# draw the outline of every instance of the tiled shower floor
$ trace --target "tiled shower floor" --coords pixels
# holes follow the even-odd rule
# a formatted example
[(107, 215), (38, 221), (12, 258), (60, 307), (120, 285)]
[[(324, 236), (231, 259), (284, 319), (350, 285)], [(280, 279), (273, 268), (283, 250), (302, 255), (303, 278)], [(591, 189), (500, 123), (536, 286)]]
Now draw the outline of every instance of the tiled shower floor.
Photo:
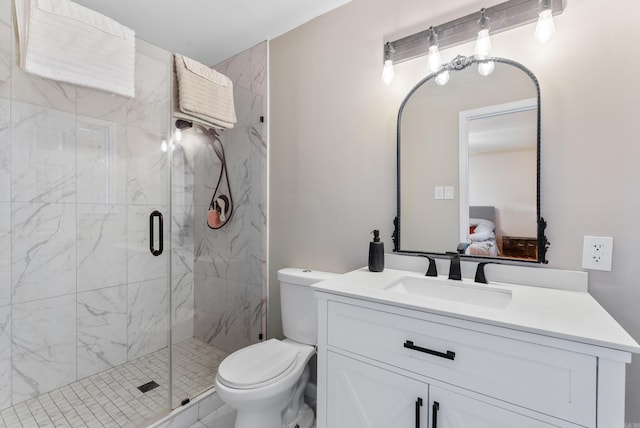
[[(168, 372), (168, 347), (156, 352), (75, 382), (0, 411), (0, 428), (73, 427), (138, 427), (167, 410)], [(192, 398), (212, 386), (218, 366), (227, 353), (194, 337), (173, 346), (173, 406), (177, 407), (184, 398)], [(161, 386), (146, 393), (140, 392), (137, 387), (153, 380)]]

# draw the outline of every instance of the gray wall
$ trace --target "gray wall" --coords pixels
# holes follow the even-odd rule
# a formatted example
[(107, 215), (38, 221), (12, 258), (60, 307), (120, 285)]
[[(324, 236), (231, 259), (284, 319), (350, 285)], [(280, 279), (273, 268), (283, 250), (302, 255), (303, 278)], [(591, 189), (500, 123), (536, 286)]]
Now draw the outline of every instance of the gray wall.
[[(382, 43), (497, 3), (472, 0), (423, 2), (416, 0), (355, 0), (270, 42), (270, 219), (270, 335), (280, 335), (276, 269), (292, 266), (343, 272), (366, 265), (370, 230), (380, 227), (387, 249), (391, 249), (392, 220), (395, 214), (395, 126), (397, 110), (405, 93), (425, 75), (426, 59), (422, 58), (396, 66), (396, 79), (389, 88), (381, 83)], [(549, 221), (548, 234), (551, 244), (548, 267), (580, 270), (583, 235), (610, 236), (614, 238), (613, 271), (589, 273), (590, 293), (639, 341), (640, 323), (636, 226), (640, 211), (637, 188), (639, 151), (637, 121), (640, 114), (639, 82), (640, 56), (633, 54), (640, 49), (640, 3), (635, 0), (616, 0), (615, 5), (598, 0), (568, 1), (565, 12), (556, 18), (557, 34), (544, 46), (533, 39), (534, 24), (493, 36), (493, 54), (517, 60), (531, 69), (542, 83), (542, 214)], [(627, 421), (640, 424), (640, 356), (636, 356), (627, 373)], [(443, 51), (444, 60), (451, 60), (457, 53), (472, 54), (472, 42)]]

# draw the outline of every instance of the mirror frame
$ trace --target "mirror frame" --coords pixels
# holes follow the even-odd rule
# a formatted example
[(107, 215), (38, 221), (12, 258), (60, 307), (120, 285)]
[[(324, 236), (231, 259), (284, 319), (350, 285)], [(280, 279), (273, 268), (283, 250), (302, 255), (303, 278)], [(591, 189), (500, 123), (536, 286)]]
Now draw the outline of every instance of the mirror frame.
[(447, 254), (427, 251), (401, 250), (401, 215), (400, 211), (401, 203), (401, 178), (400, 174), (401, 168), (401, 122), (404, 109), (411, 96), (424, 84), (446, 71), (450, 72), (463, 70), (473, 65), (491, 61), (506, 64), (518, 68), (530, 77), (535, 86), (537, 101), (537, 149), (536, 206), (537, 228), (537, 260), (531, 260), (503, 257), (492, 257), (460, 254), (460, 256), (474, 260), (490, 261), (495, 263), (512, 262), (518, 262), (544, 264), (548, 263), (546, 255), (550, 243), (545, 234), (547, 223), (541, 215), (540, 202), (540, 168), (541, 136), (541, 104), (540, 85), (535, 75), (527, 68), (518, 62), (504, 58), (496, 57), (490, 57), (483, 59), (458, 55), (451, 62), (444, 64), (439, 71), (428, 75), (417, 83), (407, 94), (400, 105), (397, 121), (397, 213), (394, 220), (393, 245), (393, 251), (399, 254), (440, 256)]

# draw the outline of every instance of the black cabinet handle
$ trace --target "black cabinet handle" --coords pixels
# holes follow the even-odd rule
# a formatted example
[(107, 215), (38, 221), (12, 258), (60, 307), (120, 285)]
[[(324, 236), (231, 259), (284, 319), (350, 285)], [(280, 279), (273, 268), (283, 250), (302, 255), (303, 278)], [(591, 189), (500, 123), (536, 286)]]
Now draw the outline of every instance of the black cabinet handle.
[(415, 426), (416, 428), (420, 428), (420, 424), (421, 408), (423, 404), (423, 402), (422, 398), (418, 397), (415, 403)]
[(455, 352), (446, 350), (446, 353), (441, 352), (429, 349), (414, 345), (413, 341), (406, 340), (403, 347), (410, 349), (421, 352), (451, 360), (454, 360), (455, 356)]
[[(163, 251), (163, 216), (159, 211), (155, 210), (150, 214), (149, 221), (149, 234), (150, 232), (149, 241), (150, 251), (153, 256), (159, 256)], [(155, 248), (154, 243), (154, 219), (156, 216), (159, 220), (159, 245), (158, 249)]]
[(439, 408), (439, 402), (435, 401), (434, 400), (432, 407), (432, 428), (437, 428), (437, 419)]

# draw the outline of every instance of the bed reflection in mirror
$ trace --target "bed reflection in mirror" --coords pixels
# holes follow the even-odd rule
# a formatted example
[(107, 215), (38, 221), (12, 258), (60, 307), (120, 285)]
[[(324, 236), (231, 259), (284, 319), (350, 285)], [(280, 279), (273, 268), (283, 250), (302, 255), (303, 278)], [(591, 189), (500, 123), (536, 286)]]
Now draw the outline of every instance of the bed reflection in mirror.
[(482, 256), (535, 259), (537, 255), (536, 169), (537, 165), (537, 100), (533, 98), (460, 112), (460, 146), (461, 164), (467, 164), (467, 175), (460, 174), (461, 196), (460, 200), (461, 242), (467, 243), (465, 254)]

